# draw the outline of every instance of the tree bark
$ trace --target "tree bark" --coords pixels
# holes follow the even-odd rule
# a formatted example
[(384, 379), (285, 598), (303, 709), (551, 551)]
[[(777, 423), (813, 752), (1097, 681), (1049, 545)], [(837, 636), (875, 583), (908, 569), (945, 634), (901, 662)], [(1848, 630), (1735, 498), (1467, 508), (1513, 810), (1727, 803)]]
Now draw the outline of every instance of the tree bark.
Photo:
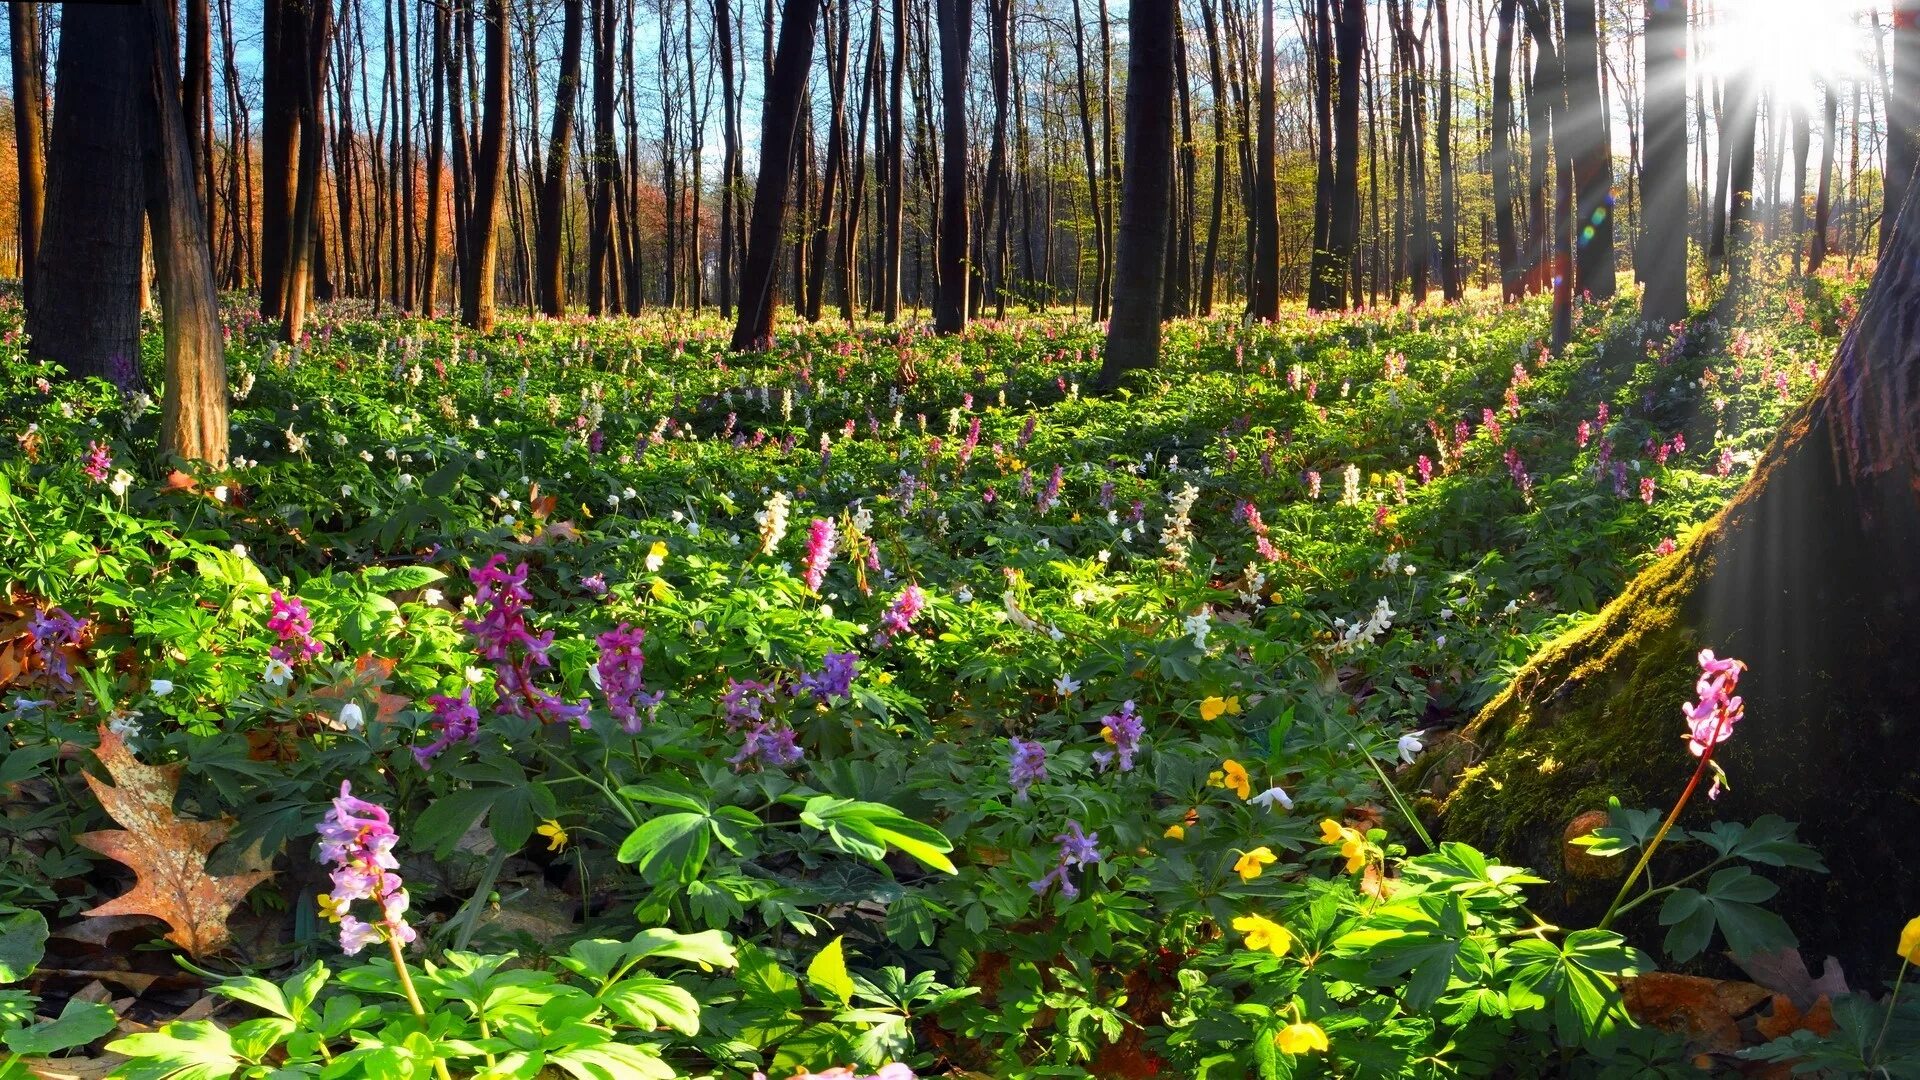
[(298, 69), (283, 76), (292, 81), (298, 99), (300, 134), (295, 189), (288, 222), (287, 253), (280, 335), (283, 342), (294, 343), (300, 341), (309, 296), (313, 288), (314, 251), (320, 226), (321, 173), (325, 140), (322, 108), (331, 33), (331, 0), (305, 0)]
[(420, 291), (422, 313), (430, 319), (436, 315), (440, 248), (444, 206), (444, 159), (446, 112), (445, 82), (447, 75), (450, 28), (449, 0), (434, 0), (434, 16), (430, 117), (430, 126), (427, 138), (427, 180), (425, 236)]
[(1687, 14), (1683, 5), (1649, 1), (1646, 8), (1647, 85), (1644, 104), (1646, 141), (1641, 188), (1645, 228), (1637, 246), (1636, 259), (1643, 284), (1642, 320), (1660, 328), (1683, 320), (1687, 314), (1687, 203), (1686, 156)]
[(563, 42), (553, 124), (540, 192), (540, 206), (537, 217), (536, 274), (541, 311), (552, 317), (566, 314), (565, 280), (562, 272), (561, 253), (564, 224), (565, 189), (580, 75), (583, 0), (564, 0)]
[(1830, 220), (1830, 187), (1835, 162), (1836, 144), (1838, 140), (1838, 96), (1830, 78), (1823, 86), (1823, 98), (1824, 110), (1822, 132), (1823, 145), (1816, 188), (1815, 204), (1807, 271), (1810, 276), (1818, 273), (1829, 250), (1828, 235)]
[(147, 209), (152, 226), (163, 317), (165, 380), (160, 448), (163, 456), (220, 467), (226, 463), (229, 431), (224, 343), (208, 238), (201, 210), (189, 126), (181, 106), (181, 84), (177, 67), (171, 0), (145, 0), (135, 17), (144, 19), (147, 55), (143, 116)]
[(1128, 14), (1130, 37), (1125, 113), (1126, 155), (1114, 278), (1113, 310), (1097, 386), (1112, 390), (1125, 371), (1151, 367), (1157, 362), (1161, 336), (1161, 308), (1171, 199), (1173, 138), (1174, 0), (1131, 0)]
[[(1437, 807), (1442, 833), (1542, 870), (1556, 869), (1566, 820), (1617, 795), (1628, 806), (1666, 806), (1695, 764), (1681, 749), (1678, 707), (1690, 698), (1699, 647), (1733, 655), (1750, 665), (1741, 685), (1746, 717), (1715, 757), (1732, 778), (1732, 788), (1711, 805), (1696, 798), (1682, 825), (1781, 814), (1817, 845), (1833, 873), (1778, 875), (1783, 892), (1767, 905), (1798, 932), (1806, 955), (1834, 954), (1857, 984), (1877, 984), (1896, 960), (1885, 947), (1920, 903), (1920, 863), (1910, 857), (1911, 838), (1920, 830), (1920, 772), (1911, 749), (1920, 733), (1920, 693), (1907, 671), (1920, 637), (1920, 329), (1920, 213), (1910, 197), (1852, 325), (1814, 397), (1790, 414), (1738, 495), (1672, 555), (1653, 563), (1595, 618), (1539, 653), (1461, 734), (1461, 757), (1431, 776), (1473, 766)], [(1548, 873), (1561, 881), (1544, 915), (1568, 926), (1599, 910), (1618, 883)]]
[(1892, 7), (1892, 69), (1887, 91), (1887, 161), (1883, 185), (1885, 198), (1880, 243), (1882, 251), (1886, 248), (1891, 223), (1897, 219), (1915, 173), (1916, 160), (1920, 158), (1920, 0), (1894, 0)]
[(763, 134), (759, 174), (755, 188), (746, 255), (742, 265), (739, 316), (730, 347), (737, 352), (768, 347), (771, 342), (777, 299), (778, 256), (783, 232), (786, 194), (790, 188), (806, 81), (811, 65), (820, 0), (791, 0), (785, 7), (762, 116)]
[(969, 271), (970, 261), (967, 208), (968, 136), (966, 113), (967, 70), (971, 41), (971, 0), (936, 0), (940, 45), (941, 67), (943, 159), (938, 259), (938, 286), (933, 325), (937, 334), (956, 334), (965, 330), (968, 320)]
[(143, 237), (142, 206), (143, 172), (139, 151), (141, 98), (146, 81), (130, 74), (144, 70), (142, 9), (128, 6), (74, 5), (63, 10), (55, 89), (61, 107), (53, 115), (42, 239), (37, 255), (34, 291), (26, 312), (33, 355), (61, 364), (71, 377), (101, 377), (126, 391), (142, 386), (139, 359), (139, 306)]
[(1255, 320), (1277, 321), (1279, 316), (1279, 255), (1275, 160), (1276, 146), (1276, 120), (1274, 18), (1274, 0), (1261, 0), (1261, 20), (1259, 52), (1257, 142), (1255, 153), (1255, 181), (1250, 227), (1254, 233), (1252, 277), (1249, 288), (1249, 312)]
[(1328, 289), (1325, 298), (1330, 308), (1342, 309), (1349, 305), (1347, 289), (1358, 244), (1360, 220), (1358, 165), (1360, 150), (1360, 76), (1366, 42), (1366, 8), (1364, 0), (1340, 0), (1335, 35), (1338, 82), (1334, 116), (1335, 139), (1333, 203), (1329, 234), (1330, 260)]
[(14, 130), (18, 181), (18, 225), (22, 294), (30, 300), (33, 294), (35, 261), (39, 246), (45, 202), (46, 99), (42, 69), (38, 4), (14, 0), (9, 4), (10, 58), (13, 87)]
[(1494, 226), (1503, 297), (1508, 302), (1516, 302), (1524, 296), (1526, 270), (1520, 259), (1513, 204), (1514, 168), (1513, 139), (1512, 53), (1516, 0), (1498, 0), (1498, 28), (1492, 85), (1492, 129), (1490, 140)]
[(1563, 138), (1573, 159), (1577, 230), (1576, 287), (1596, 300), (1610, 300), (1616, 289), (1614, 258), (1614, 208), (1611, 190), (1611, 149), (1608, 143), (1606, 113), (1598, 82), (1598, 54), (1595, 0), (1567, 0), (1565, 7), (1565, 34), (1566, 126), (1557, 133)]
[(1438, 94), (1435, 137), (1439, 173), (1440, 269), (1443, 298), (1449, 302), (1459, 300), (1463, 296), (1459, 270), (1458, 243), (1458, 206), (1452, 138), (1453, 94), (1454, 75), (1448, 9), (1450, 4), (1440, 3), (1433, 6), (1438, 38)]
[(280, 319), (285, 315), (288, 263), (292, 236), (296, 178), (295, 160), (300, 146), (300, 80), (307, 68), (305, 56), (305, 15), (302, 0), (265, 0), (261, 90), (262, 136), (261, 142), (262, 190), (260, 209), (260, 315), (266, 319)]
[(481, 333), (491, 333), (495, 323), (495, 267), (497, 251), (496, 223), (505, 157), (509, 79), (508, 30), (505, 0), (486, 0), (486, 60), (484, 109), (474, 173), (474, 197), (468, 242), (471, 266), (461, 282), (462, 324)]

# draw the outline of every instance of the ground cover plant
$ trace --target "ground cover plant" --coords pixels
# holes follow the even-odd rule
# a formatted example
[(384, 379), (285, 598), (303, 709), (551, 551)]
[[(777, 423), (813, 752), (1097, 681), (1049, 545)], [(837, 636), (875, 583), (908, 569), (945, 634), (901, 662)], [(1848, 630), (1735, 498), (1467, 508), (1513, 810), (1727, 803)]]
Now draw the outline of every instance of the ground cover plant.
[[(723, 1076), (816, 1074), (1049, 1076), (1688, 1075), (1700, 1044), (1629, 1009), (1622, 982), (1665, 965), (1791, 950), (1794, 930), (1764, 908), (1780, 875), (1820, 873), (1820, 854), (1779, 816), (1670, 830), (1681, 807), (1539, 807), (1543, 816), (1591, 810), (1576, 855), (1610, 863), (1620, 896), (1597, 925), (1557, 926), (1530, 907), (1529, 890), (1562, 871), (1431, 837), (1414, 806), (1452, 734), (1542, 643), (1582, 621), (1731, 497), (1784, 417), (1815, 386), (1862, 283), (1836, 273), (1667, 335), (1648, 335), (1629, 302), (1579, 306), (1570, 347), (1550, 352), (1546, 307), (1462, 306), (1169, 323), (1161, 365), (1095, 396), (1099, 329), (1069, 318), (1021, 317), (939, 339), (912, 327), (785, 328), (768, 353), (728, 354), (725, 324), (691, 316), (512, 322), (492, 336), (333, 305), (294, 347), (238, 306), (225, 311), (233, 417), (229, 467), (155, 469), (156, 403), (25, 359), (17, 311), (0, 311), (0, 576), (5, 578), (5, 979), (35, 988), (5, 994), (9, 1070), (62, 1049), (105, 1044), (122, 1076)], [(1720, 1064), (1917, 1075), (1920, 1016), (1829, 985), (1828, 1018), (1710, 1047)], [(1738, 735), (1740, 663), (1704, 653), (1698, 685), (1673, 684), (1674, 752), (1699, 762), (1681, 805), (1728, 783), (1713, 750)], [(103, 949), (122, 955), (93, 992), (71, 974)]]

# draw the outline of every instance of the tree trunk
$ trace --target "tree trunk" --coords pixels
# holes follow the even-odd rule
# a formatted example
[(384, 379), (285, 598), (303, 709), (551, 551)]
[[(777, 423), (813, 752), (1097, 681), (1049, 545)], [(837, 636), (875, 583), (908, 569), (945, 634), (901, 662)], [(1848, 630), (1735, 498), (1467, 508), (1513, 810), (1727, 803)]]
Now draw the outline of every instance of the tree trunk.
[(18, 226), (22, 295), (30, 300), (33, 294), (35, 261), (39, 246), (45, 202), (45, 122), (46, 100), (42, 70), (38, 4), (14, 0), (8, 4), (18, 189)]
[[(613, 189), (615, 185), (613, 45), (613, 0), (590, 0), (593, 31), (594, 98), (588, 245), (587, 303), (589, 314), (597, 317), (607, 312), (606, 298), (608, 259), (612, 242)], [(723, 251), (722, 273), (723, 291), (731, 275)], [(723, 16), (730, 0), (716, 0), (716, 8)]]
[[(1683, 825), (1777, 814), (1799, 823), (1800, 834), (1818, 845), (1833, 873), (1777, 875), (1783, 891), (1767, 905), (1800, 934), (1803, 954), (1837, 956), (1856, 985), (1878, 985), (1896, 959), (1885, 946), (1920, 903), (1920, 863), (1910, 857), (1911, 839), (1920, 829), (1920, 773), (1913, 753), (1920, 696), (1907, 670), (1920, 638), (1920, 333), (1910, 314), (1920, 305), (1920, 200), (1909, 199), (1860, 309), (1815, 397), (1789, 416), (1739, 494), (1675, 553), (1649, 566), (1598, 617), (1547, 647), (1477, 716), (1457, 743), (1473, 767), (1437, 806), (1443, 833), (1542, 870), (1556, 870), (1566, 821), (1617, 794), (1627, 807), (1666, 807), (1695, 765), (1681, 747), (1678, 707), (1689, 700), (1699, 647), (1732, 654), (1750, 665), (1741, 687), (1746, 717), (1716, 755), (1734, 785), (1716, 803), (1693, 800)], [(1556, 922), (1579, 926), (1613, 894), (1618, 883), (1560, 875)]]
[(1598, 54), (1595, 0), (1567, 0), (1565, 7), (1565, 34), (1566, 126), (1559, 130), (1573, 159), (1577, 230), (1576, 282), (1578, 289), (1599, 301), (1611, 299), (1616, 289), (1614, 258), (1614, 207), (1611, 192), (1611, 149), (1608, 142), (1606, 112), (1598, 82)]
[(301, 0), (265, 0), (261, 96), (262, 126), (262, 191), (260, 215), (260, 315), (266, 319), (280, 319), (285, 315), (288, 262), (292, 236), (292, 218), (296, 179), (295, 162), (300, 142), (300, 80), (307, 69), (304, 45), (305, 14)]
[(1449, 302), (1459, 300), (1463, 296), (1459, 273), (1456, 178), (1452, 141), (1453, 87), (1454, 77), (1447, 3), (1440, 3), (1433, 6), (1438, 37), (1438, 96), (1435, 138), (1439, 171), (1440, 271), (1443, 298)]
[(1816, 189), (1812, 236), (1806, 272), (1810, 275), (1818, 273), (1829, 250), (1828, 239), (1830, 212), (1830, 187), (1835, 161), (1836, 144), (1838, 140), (1838, 97), (1831, 79), (1823, 87), (1824, 110), (1822, 132), (1823, 144)]
[(1800, 273), (1804, 234), (1807, 230), (1808, 216), (1805, 201), (1805, 175), (1811, 148), (1811, 117), (1804, 105), (1796, 104), (1791, 109), (1791, 153), (1789, 164), (1792, 171), (1790, 186), (1791, 235), (1794, 247), (1792, 259), (1794, 273)]
[(429, 318), (435, 317), (444, 201), (444, 129), (446, 121), (445, 79), (447, 72), (447, 51), (450, 26), (449, 0), (434, 0), (432, 84), (427, 153), (427, 198), (425, 233), (420, 290), (422, 313)]
[(746, 255), (742, 265), (739, 316), (730, 346), (735, 352), (766, 348), (771, 342), (777, 299), (778, 256), (783, 234), (786, 194), (790, 188), (806, 84), (811, 64), (820, 0), (790, 0), (785, 7), (762, 116), (763, 134), (759, 175), (755, 187)]
[(1313, 59), (1313, 94), (1316, 140), (1315, 171), (1314, 229), (1307, 302), (1310, 311), (1329, 308), (1328, 291), (1332, 283), (1330, 232), (1333, 208), (1334, 168), (1333, 102), (1334, 56), (1332, 0), (1317, 0), (1312, 24), (1313, 32), (1309, 50)]
[(295, 190), (290, 215), (280, 337), (283, 342), (296, 343), (301, 337), (308, 298), (313, 287), (314, 250), (320, 225), (318, 210), (325, 139), (322, 106), (331, 31), (331, 0), (305, 0), (298, 69), (283, 76), (293, 82), (299, 104), (299, 147)]
[(1199, 314), (1204, 317), (1212, 316), (1215, 297), (1219, 242), (1226, 196), (1227, 156), (1226, 109), (1226, 82), (1222, 63), (1218, 29), (1212, 0), (1203, 0), (1201, 7), (1208, 51), (1209, 73), (1214, 96), (1211, 108), (1214, 146), (1212, 188), (1208, 227), (1202, 262), (1199, 304)]
[(1635, 251), (1642, 285), (1642, 321), (1660, 328), (1684, 320), (1687, 314), (1687, 203), (1686, 156), (1687, 12), (1681, 4), (1648, 3), (1646, 18), (1647, 85), (1644, 104), (1646, 149), (1641, 187), (1645, 228)]
[(1498, 0), (1498, 28), (1492, 87), (1492, 128), (1490, 145), (1494, 226), (1503, 298), (1508, 302), (1516, 302), (1524, 296), (1525, 268), (1520, 259), (1513, 204), (1513, 164), (1512, 47), (1517, 0)]
[(71, 377), (101, 377), (127, 391), (139, 388), (139, 294), (143, 262), (142, 163), (138, 152), (144, 80), (129, 75), (146, 67), (141, 9), (129, 6), (75, 5), (62, 10), (61, 42), (56, 61), (56, 95), (60, 103), (52, 124), (42, 238), (35, 265), (35, 290), (26, 311), (33, 355), (61, 364)]
[(1097, 387), (1112, 390), (1125, 371), (1151, 367), (1157, 360), (1161, 336), (1161, 307), (1171, 199), (1173, 138), (1174, 0), (1131, 0), (1128, 15), (1130, 38), (1125, 112), (1126, 154), (1115, 267), (1112, 316)]
[(971, 47), (971, 0), (936, 0), (940, 42), (941, 67), (943, 160), (938, 258), (938, 286), (933, 325), (939, 335), (964, 332), (968, 319), (969, 269), (970, 260), (967, 210), (968, 140), (966, 102), (968, 58)]
[(564, 229), (565, 188), (580, 75), (583, 10), (582, 0), (564, 0), (564, 31), (553, 125), (540, 192), (540, 204), (537, 216), (536, 277), (541, 311), (552, 317), (566, 314), (565, 284), (561, 260), (562, 237)]
[(1747, 68), (1734, 75), (1729, 92), (1726, 116), (1731, 128), (1728, 190), (1729, 196), (1726, 255), (1730, 272), (1730, 283), (1726, 298), (1734, 298), (1748, 276), (1753, 255), (1756, 132), (1758, 116), (1758, 95), (1757, 76)]
[(189, 140), (190, 127), (182, 110), (170, 0), (145, 0), (135, 18), (144, 19), (147, 57), (143, 115), (147, 209), (152, 226), (163, 317), (165, 381), (160, 449), (162, 456), (203, 463), (218, 468), (226, 464), (229, 433), (224, 343), (208, 238), (196, 186), (198, 178)]
[(1249, 288), (1250, 315), (1256, 320), (1277, 321), (1279, 316), (1279, 258), (1275, 160), (1276, 146), (1276, 121), (1274, 17), (1274, 0), (1260, 0), (1261, 10), (1258, 86), (1258, 108), (1254, 195), (1250, 226), (1254, 233), (1252, 277)]
[(1335, 152), (1333, 202), (1329, 233), (1329, 287), (1325, 297), (1329, 307), (1340, 309), (1349, 306), (1347, 288), (1358, 246), (1360, 219), (1358, 168), (1360, 149), (1360, 76), (1366, 42), (1366, 8), (1364, 0), (1340, 0), (1335, 36), (1338, 78), (1334, 117), (1335, 133)]
[(461, 282), (462, 324), (481, 333), (491, 333), (496, 320), (494, 286), (497, 239), (496, 222), (505, 157), (509, 78), (507, 13), (504, 0), (486, 0), (486, 61), (484, 109), (474, 173), (474, 200), (471, 217), (469, 247), (471, 267)]
[(1880, 244), (1884, 252), (1891, 223), (1897, 219), (1914, 176), (1916, 160), (1920, 158), (1920, 0), (1894, 0), (1892, 14), (1893, 60), (1887, 95), (1887, 159), (1883, 185), (1885, 197)]

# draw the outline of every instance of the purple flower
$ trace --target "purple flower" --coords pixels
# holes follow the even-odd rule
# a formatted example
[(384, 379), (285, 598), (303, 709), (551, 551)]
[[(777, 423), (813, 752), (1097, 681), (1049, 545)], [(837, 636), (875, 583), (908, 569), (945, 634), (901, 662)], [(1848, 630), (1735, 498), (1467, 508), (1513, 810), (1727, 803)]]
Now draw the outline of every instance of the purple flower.
[(477, 742), (479, 734), (479, 717), (477, 708), (472, 704), (470, 688), (463, 688), (458, 699), (436, 694), (428, 699), (435, 718), (431, 726), (438, 734), (433, 742), (412, 749), (417, 761), (423, 769), (430, 769), (433, 759), (455, 744)]
[[(319, 861), (331, 865), (333, 890), (323, 898), (322, 910), (340, 923), (341, 948), (352, 956), (369, 944), (381, 941), (412, 942), (417, 934), (405, 920), (408, 900), (393, 852), (397, 839), (386, 810), (378, 805), (352, 796), (350, 782), (343, 781), (337, 798), (317, 829), (320, 838)], [(352, 916), (350, 909), (356, 901), (371, 900), (380, 908), (380, 919), (370, 923)]]
[(28, 621), (28, 629), (34, 640), (34, 649), (48, 675), (62, 686), (70, 686), (73, 680), (69, 665), (61, 648), (79, 645), (86, 622), (58, 607), (53, 607), (33, 612)]
[[(645, 635), (644, 629), (633, 629), (624, 621), (617, 629), (600, 634), (596, 640), (601, 651), (594, 670), (595, 680), (607, 697), (610, 715), (621, 723), (623, 731), (636, 734), (643, 725), (640, 709), (652, 710), (664, 694), (649, 694), (644, 690), (643, 679), (645, 660), (642, 648)], [(588, 725), (582, 718), (583, 729)]]
[(465, 630), (474, 638), (478, 653), (493, 664), (497, 681), (497, 712), (546, 723), (573, 720), (588, 726), (585, 700), (573, 705), (534, 685), (533, 670), (551, 665), (547, 653), (553, 638), (552, 631), (535, 636), (526, 625), (526, 610), (533, 595), (524, 587), (528, 568), (523, 561), (511, 571), (504, 570), (505, 556), (496, 552), (485, 565), (469, 572), (477, 588), (473, 599), (481, 617), (462, 621)]
[(96, 441), (89, 440), (88, 451), (83, 464), (83, 471), (88, 478), (96, 483), (103, 483), (108, 480), (113, 463), (108, 447)]
[(749, 723), (757, 723), (763, 719), (762, 712), (765, 702), (771, 697), (772, 689), (769, 685), (749, 680), (742, 681), (730, 679), (721, 701), (728, 729), (732, 730)]
[(1010, 784), (1017, 800), (1026, 802), (1031, 785), (1045, 781), (1049, 778), (1046, 767), (1046, 750), (1040, 743), (1013, 737), (1010, 741)]
[(882, 626), (876, 641), (883, 646), (889, 644), (895, 636), (907, 633), (914, 619), (924, 610), (926, 599), (924, 592), (916, 585), (909, 584), (902, 591), (882, 618)]
[(798, 746), (796, 733), (789, 728), (768, 723), (756, 723), (748, 729), (738, 753), (728, 760), (738, 772), (748, 763), (757, 762), (763, 767), (783, 768), (798, 764), (804, 756), (803, 750)]
[(604, 574), (597, 573), (580, 579), (581, 586), (596, 597), (604, 597), (608, 591), (608, 586)]
[(1119, 772), (1132, 771), (1134, 754), (1138, 751), (1144, 731), (1143, 722), (1137, 714), (1133, 700), (1126, 700), (1118, 711), (1102, 718), (1102, 737), (1113, 749), (1094, 751), (1092, 758), (1103, 772), (1117, 760)]
[(810, 522), (807, 546), (803, 564), (805, 583), (809, 591), (817, 594), (832, 560), (837, 540), (835, 525), (831, 519), (814, 518)]
[(1089, 866), (1102, 860), (1103, 856), (1098, 846), (1098, 832), (1086, 833), (1076, 820), (1068, 819), (1067, 831), (1052, 838), (1060, 845), (1058, 863), (1046, 874), (1028, 884), (1038, 894), (1044, 895), (1052, 885), (1058, 883), (1062, 894), (1070, 899), (1079, 896), (1079, 890), (1071, 878), (1071, 869), (1076, 866)]
[(802, 674), (796, 696), (800, 693), (811, 692), (820, 704), (828, 703), (836, 696), (851, 701), (851, 686), (856, 674), (858, 653), (827, 653), (823, 660), (823, 667), (821, 672)]
[(313, 659), (322, 653), (323, 647), (312, 639), (313, 625), (311, 615), (302, 601), (297, 598), (288, 599), (277, 590), (271, 593), (272, 610), (266, 626), (277, 635), (280, 643), (272, 651), (272, 655), (289, 663)]
[(1062, 465), (1056, 464), (1051, 472), (1050, 477), (1037, 503), (1036, 509), (1038, 513), (1043, 515), (1059, 504), (1063, 475)]

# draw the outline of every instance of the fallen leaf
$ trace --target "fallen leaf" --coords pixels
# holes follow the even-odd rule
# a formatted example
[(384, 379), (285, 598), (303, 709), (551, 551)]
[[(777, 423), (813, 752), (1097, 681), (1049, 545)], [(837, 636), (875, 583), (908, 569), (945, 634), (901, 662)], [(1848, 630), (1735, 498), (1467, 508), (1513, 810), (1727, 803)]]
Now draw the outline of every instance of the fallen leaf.
[(1752, 1011), (1770, 997), (1765, 989), (1750, 983), (1728, 981), (1662, 972), (1654, 972), (1622, 982), (1624, 1004), (1633, 1018), (1643, 1024), (1686, 1038), (1692, 1049), (1710, 1052), (1730, 1052), (1739, 1048), (1742, 1042), (1736, 1020)]
[(1819, 979), (1812, 977), (1804, 959), (1796, 948), (1788, 948), (1774, 952), (1743, 956), (1728, 954), (1741, 969), (1758, 984), (1786, 995), (1798, 1009), (1807, 1010), (1821, 997), (1837, 997), (1850, 992), (1842, 968), (1834, 957), (1826, 956)]
[(1773, 1007), (1771, 1014), (1757, 1019), (1756, 1030), (1768, 1040), (1778, 1039), (1799, 1030), (1808, 1030), (1821, 1037), (1829, 1036), (1835, 1027), (1830, 998), (1823, 995), (1816, 1000), (1811, 1007), (1803, 1012), (1784, 994), (1775, 994), (1772, 999)]
[(388, 722), (411, 702), (410, 698), (385, 692), (385, 687), (396, 666), (395, 660), (366, 652), (356, 660), (353, 674), (340, 682), (313, 692), (314, 697), (336, 699), (343, 702), (358, 698), (371, 698), (376, 706), (373, 716), (368, 719), (374, 722)]
[(160, 918), (172, 928), (166, 938), (196, 957), (219, 951), (230, 942), (226, 918), (252, 888), (274, 875), (270, 869), (226, 876), (210, 875), (205, 868), (208, 856), (229, 835), (233, 820), (191, 821), (179, 818), (172, 810), (183, 765), (152, 766), (139, 763), (119, 736), (102, 726), (97, 756), (115, 782), (110, 786), (87, 773), (86, 780), (109, 815), (127, 829), (88, 832), (75, 838), (80, 844), (132, 867), (137, 878), (133, 890), (82, 913), (89, 916), (144, 914)]

